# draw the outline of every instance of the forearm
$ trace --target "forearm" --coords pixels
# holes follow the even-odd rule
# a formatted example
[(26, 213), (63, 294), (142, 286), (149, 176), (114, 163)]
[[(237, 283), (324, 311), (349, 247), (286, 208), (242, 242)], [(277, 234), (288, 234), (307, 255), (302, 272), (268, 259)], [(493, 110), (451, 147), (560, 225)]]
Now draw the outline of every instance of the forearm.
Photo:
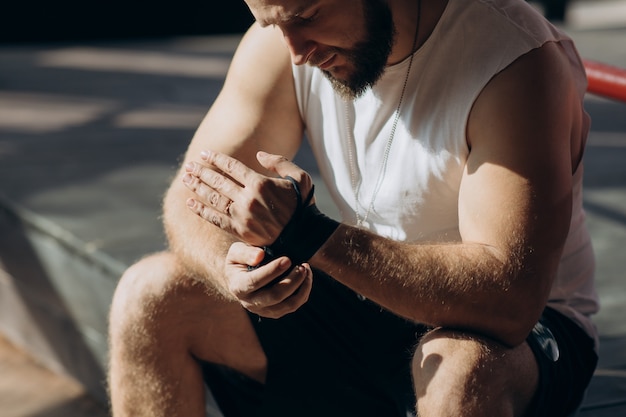
[(168, 241), (169, 249), (177, 255), (187, 272), (197, 278), (207, 283), (228, 298), (232, 297), (226, 289), (224, 270), (224, 264), (227, 251), (233, 241), (232, 237), (218, 228), (196, 216), (187, 208), (186, 203), (187, 198), (191, 197), (191, 193), (182, 185), (179, 178), (175, 178), (165, 196), (163, 204), (163, 223)]
[(506, 344), (514, 345), (520, 342), (538, 315), (547, 296), (545, 288), (538, 289), (542, 284), (540, 276), (534, 276), (522, 267), (528, 259), (523, 253), (504, 253), (482, 244), (420, 244), (410, 245), (392, 241), (358, 229), (342, 225), (310, 261), (313, 266), (319, 268), (354, 290), (393, 312), (408, 319), (434, 326), (462, 328), (489, 336)]

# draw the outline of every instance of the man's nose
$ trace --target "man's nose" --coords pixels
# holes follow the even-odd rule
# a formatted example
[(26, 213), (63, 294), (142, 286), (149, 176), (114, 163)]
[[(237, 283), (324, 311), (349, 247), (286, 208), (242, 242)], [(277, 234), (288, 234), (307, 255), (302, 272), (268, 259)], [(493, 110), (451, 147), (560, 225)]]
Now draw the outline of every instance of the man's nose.
[(282, 29), (284, 38), (290, 53), (293, 64), (298, 65), (306, 64), (315, 48), (315, 42), (307, 39), (301, 31), (295, 30)]

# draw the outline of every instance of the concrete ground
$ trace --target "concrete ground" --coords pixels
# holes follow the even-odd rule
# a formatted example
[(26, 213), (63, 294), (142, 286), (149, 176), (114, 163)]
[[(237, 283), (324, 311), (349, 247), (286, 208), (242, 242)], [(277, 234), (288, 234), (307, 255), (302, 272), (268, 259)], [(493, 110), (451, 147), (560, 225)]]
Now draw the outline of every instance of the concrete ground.
[[(164, 240), (158, 219), (160, 199), (197, 124), (218, 92), (238, 36), (179, 38), (71, 44), (0, 45), (0, 195), (41, 216), (84, 242), (87, 251), (102, 253), (124, 267), (145, 254), (163, 248)], [(603, 341), (599, 369), (581, 416), (626, 416), (626, 284), (624, 279), (626, 235), (626, 105), (589, 95), (585, 104), (594, 121), (586, 155), (585, 206), (598, 260), (598, 288), (604, 308), (596, 319)], [(43, 367), (35, 359), (0, 336), (0, 417), (106, 416), (106, 406), (93, 398), (75, 381)], [(626, 68), (626, 1), (620, 0), (573, 1), (567, 23), (562, 27), (575, 39), (582, 56)], [(297, 159), (306, 170), (317, 172), (306, 148)], [(332, 214), (335, 208), (323, 197), (322, 210)]]
[(4, 337), (0, 337), (0, 415), (8, 417), (104, 417), (108, 415), (105, 408), (88, 395), (80, 384), (69, 378), (63, 377), (38, 364), (36, 360), (9, 342)]

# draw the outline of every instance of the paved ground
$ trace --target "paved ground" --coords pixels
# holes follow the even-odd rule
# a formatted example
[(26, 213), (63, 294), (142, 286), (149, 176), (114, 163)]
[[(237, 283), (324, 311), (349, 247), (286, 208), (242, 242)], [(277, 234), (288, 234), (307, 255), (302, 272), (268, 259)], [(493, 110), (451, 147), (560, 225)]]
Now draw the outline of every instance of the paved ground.
[(87, 395), (79, 384), (67, 378), (63, 378), (40, 366), (29, 356), (11, 344), (4, 338), (0, 336), (0, 416), (7, 417), (103, 417), (108, 415), (104, 408)]
[[(58, 224), (86, 242), (89, 248), (100, 250), (126, 265), (144, 254), (164, 247), (158, 219), (160, 197), (174, 172), (178, 157), (184, 152), (190, 136), (218, 91), (238, 36), (78, 44), (0, 45), (0, 194)], [(589, 96), (586, 105), (594, 121), (586, 158), (585, 205), (598, 259), (598, 286), (604, 307), (596, 320), (603, 339), (603, 354), (597, 379), (582, 416), (626, 416), (626, 291), (624, 282), (626, 233), (626, 105)], [(5, 417), (97, 416), (106, 414), (76, 384), (37, 366), (34, 362), (0, 338), (0, 416)], [(573, 2), (566, 30), (575, 38), (583, 57), (626, 67), (626, 1)], [(316, 171), (306, 150), (297, 159), (306, 169)], [(334, 208), (326, 204), (325, 211), (332, 213)]]

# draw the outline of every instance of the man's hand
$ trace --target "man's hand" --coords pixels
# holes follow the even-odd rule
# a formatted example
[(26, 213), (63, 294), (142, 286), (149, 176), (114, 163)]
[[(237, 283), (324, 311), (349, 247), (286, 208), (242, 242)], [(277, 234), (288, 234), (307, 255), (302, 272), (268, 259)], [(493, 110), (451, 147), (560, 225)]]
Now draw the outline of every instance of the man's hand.
[(263, 250), (257, 247), (250, 246), (242, 242), (235, 242), (230, 248), (226, 258), (225, 272), (228, 280), (228, 289), (244, 308), (263, 317), (278, 318), (295, 311), (307, 302), (312, 286), (313, 272), (308, 264), (297, 265), (287, 276), (278, 279), (292, 266), (288, 257), (280, 257), (257, 269), (249, 270), (247, 265), (259, 263), (263, 256)]
[[(253, 246), (264, 246), (273, 244), (293, 215), (298, 203), (297, 196), (290, 181), (282, 178), (274, 178), (262, 175), (235, 159), (224, 154), (210, 151), (201, 152), (202, 163), (190, 162), (185, 167), (186, 172), (182, 181), (195, 193), (196, 197), (188, 200), (187, 205), (194, 213), (237, 238)], [(302, 194), (307, 195), (312, 187), (312, 181), (307, 173), (283, 157), (259, 151), (257, 158), (261, 166), (282, 177), (291, 176), (299, 183)]]

